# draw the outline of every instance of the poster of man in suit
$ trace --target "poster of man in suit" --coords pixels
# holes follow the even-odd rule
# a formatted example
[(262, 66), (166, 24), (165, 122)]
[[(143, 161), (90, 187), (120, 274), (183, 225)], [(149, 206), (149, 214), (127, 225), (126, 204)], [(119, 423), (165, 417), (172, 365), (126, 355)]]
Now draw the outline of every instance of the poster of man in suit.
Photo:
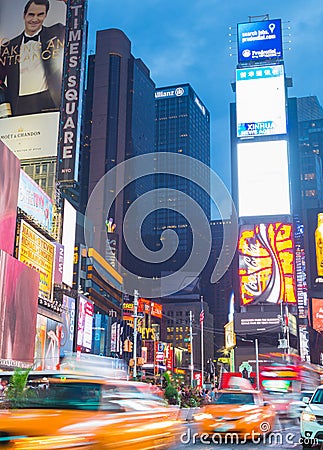
[(65, 37), (66, 11), (66, 4), (64, 0), (1, 0), (0, 11), (0, 79), (3, 83), (6, 100), (11, 106), (12, 116), (16, 116), (58, 111), (60, 106), (61, 96), (62, 77)]

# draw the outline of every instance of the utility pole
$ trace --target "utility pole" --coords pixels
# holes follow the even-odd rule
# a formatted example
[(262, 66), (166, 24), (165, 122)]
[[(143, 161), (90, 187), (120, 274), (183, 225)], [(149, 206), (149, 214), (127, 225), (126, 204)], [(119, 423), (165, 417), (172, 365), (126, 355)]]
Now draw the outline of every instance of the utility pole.
[(256, 362), (256, 382), (257, 390), (261, 389), (260, 388), (259, 371), (259, 353), (258, 342), (258, 338), (255, 338), (255, 344)]
[(193, 332), (192, 328), (193, 320), (193, 314), (191, 310), (190, 312), (190, 343), (191, 349), (190, 360), (191, 378), (191, 386), (194, 387), (194, 367), (193, 350)]
[(139, 294), (138, 290), (135, 290), (134, 293), (134, 330), (133, 337), (134, 335), (133, 352), (134, 365), (133, 368), (133, 378), (136, 379), (137, 377), (137, 324), (138, 314), (137, 316), (138, 310), (138, 300)]

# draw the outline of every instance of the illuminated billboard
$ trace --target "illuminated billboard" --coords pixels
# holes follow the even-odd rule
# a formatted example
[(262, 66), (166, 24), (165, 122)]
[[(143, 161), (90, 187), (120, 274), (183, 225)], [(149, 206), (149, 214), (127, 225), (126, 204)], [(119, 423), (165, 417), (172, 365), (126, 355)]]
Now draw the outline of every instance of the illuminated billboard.
[(20, 162), (12, 152), (0, 141), (0, 248), (11, 255), (14, 249), (14, 245), (16, 228), (17, 208), (20, 170)]
[(94, 307), (93, 303), (86, 299), (86, 297), (79, 295), (78, 318), (77, 343), (77, 351), (82, 352), (90, 352), (92, 344), (92, 336)]
[(36, 321), (38, 302), (39, 277), (38, 273), (20, 262), (0, 249), (0, 355), (0, 366), (23, 367), (30, 366), (33, 362), (35, 345)]
[[(4, 141), (20, 159), (26, 159), (57, 155), (59, 116), (61, 100), (63, 62), (65, 41), (66, 7), (65, 1), (50, 0), (48, 10), (45, 2), (36, 3), (23, 0), (2, 0), (0, 8), (0, 81), (3, 86), (7, 104), (6, 113), (1, 115), (0, 126), (0, 135)], [(38, 21), (30, 20), (37, 15)]]
[(62, 328), (62, 324), (54, 320), (37, 313), (36, 337), (34, 366), (35, 370), (58, 370), (60, 366), (60, 351)]
[(238, 49), (238, 63), (245, 63), (258, 62), (266, 60), (275, 60), (283, 58), (281, 20), (279, 19), (275, 19), (273, 20), (267, 20), (256, 22), (241, 23), (237, 25)]
[(55, 245), (48, 240), (23, 220), (21, 220), (20, 228), (18, 254), (18, 260), (37, 271), (40, 275), (39, 290), (39, 297), (50, 302), (52, 298), (53, 274), (53, 269), (55, 253)]
[(21, 168), (20, 173), (19, 190), (18, 203), (18, 207), (23, 211), (30, 216), (49, 232), (51, 231), (52, 227), (53, 204), (51, 199), (40, 187), (34, 180), (32, 180)]
[(236, 105), (237, 127), (237, 137), (262, 136), (282, 134), (286, 134), (287, 130), (286, 125), (286, 101), (285, 84), (284, 65), (274, 65), (276, 66), (252, 67), (236, 70)]
[[(323, 208), (307, 209), (307, 222), (305, 230), (307, 241), (306, 251), (307, 267), (308, 276), (307, 280), (310, 286), (316, 293), (319, 297), (323, 296), (323, 213)], [(322, 293), (318, 294), (320, 290)]]
[(276, 140), (274, 141), (250, 142), (238, 143), (237, 148), (238, 188), (238, 211), (240, 217), (282, 215), (287, 215), (291, 214), (290, 195), (287, 140)]
[(76, 211), (70, 203), (65, 199), (64, 200), (63, 224), (62, 239), (62, 244), (64, 247), (64, 258), (63, 271), (62, 282), (72, 287), (73, 283), (74, 254), (75, 239), (76, 225)]
[(312, 326), (316, 331), (320, 333), (323, 332), (323, 299), (312, 298)]
[(240, 296), (242, 305), (265, 303), (276, 304), (280, 302), (292, 303), (296, 303), (295, 283), (294, 250), (293, 232), (292, 225), (278, 222), (276, 223), (253, 225), (245, 225), (241, 227), (238, 244), (239, 265)]

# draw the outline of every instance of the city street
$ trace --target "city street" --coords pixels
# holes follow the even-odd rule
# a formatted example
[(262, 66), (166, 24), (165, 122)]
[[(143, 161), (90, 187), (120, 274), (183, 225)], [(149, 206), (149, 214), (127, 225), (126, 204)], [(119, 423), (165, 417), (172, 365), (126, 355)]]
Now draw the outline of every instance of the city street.
[(256, 449), (261, 450), (269, 448), (274, 449), (292, 449), (301, 450), (302, 446), (299, 441), (300, 440), (299, 427), (294, 420), (282, 421), (277, 420), (274, 430), (265, 438), (267, 439), (256, 437), (250, 441), (237, 443), (235, 436), (228, 436), (225, 443), (225, 437), (221, 438), (217, 435), (213, 437), (214, 442), (203, 439), (199, 439), (196, 433), (196, 425), (193, 423), (187, 423), (184, 427), (184, 431), (178, 444), (175, 449), (193, 448), (197, 450), (201, 450), (207, 446), (214, 448), (217, 447), (223, 447), (227, 450), (235, 448), (248, 449)]

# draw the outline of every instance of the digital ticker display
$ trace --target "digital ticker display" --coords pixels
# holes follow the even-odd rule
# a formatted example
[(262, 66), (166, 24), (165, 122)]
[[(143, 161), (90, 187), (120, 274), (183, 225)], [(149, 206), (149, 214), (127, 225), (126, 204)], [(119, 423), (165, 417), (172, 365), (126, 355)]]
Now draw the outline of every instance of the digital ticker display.
[(267, 60), (282, 59), (283, 55), (282, 46), (282, 41), (281, 20), (278, 19), (253, 22), (241, 23), (237, 25), (238, 47), (238, 62), (242, 64), (244, 63), (257, 62)]
[(236, 69), (236, 103), (237, 125), (237, 137), (240, 138), (254, 136), (262, 136), (284, 134), (287, 132), (286, 119), (286, 101), (285, 86), (284, 65), (274, 65), (254, 68)]

